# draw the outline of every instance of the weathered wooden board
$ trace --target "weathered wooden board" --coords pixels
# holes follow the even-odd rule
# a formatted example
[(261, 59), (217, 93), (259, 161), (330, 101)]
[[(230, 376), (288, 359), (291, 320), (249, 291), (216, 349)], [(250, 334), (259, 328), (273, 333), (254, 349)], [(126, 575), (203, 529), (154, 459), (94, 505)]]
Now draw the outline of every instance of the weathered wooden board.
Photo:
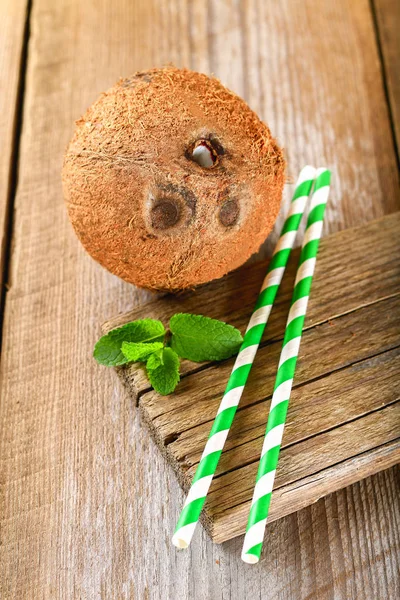
[(386, 87), (390, 104), (389, 109), (391, 113), (392, 121), (392, 125), (397, 143), (398, 151), (400, 146), (400, 38), (399, 34), (400, 24), (400, 3), (396, 0), (373, 0), (377, 28), (378, 40), (380, 46), (383, 62), (382, 66), (384, 70)]
[(28, 5), (28, 0), (2, 0), (0, 4), (0, 136), (1, 143), (0, 164), (0, 311), (2, 308), (4, 279), (6, 274), (6, 256), (8, 252), (10, 208), (16, 171), (15, 156), (19, 88), (24, 75), (21, 65), (24, 49), (24, 37)]
[[(270, 520), (278, 518), (317, 500), (321, 496), (397, 462), (400, 456), (400, 212), (360, 227), (330, 235), (322, 241), (301, 348), (271, 507)], [(292, 258), (249, 380), (217, 470), (205, 507), (203, 521), (212, 538), (219, 543), (244, 532), (267, 418), (298, 254), (298, 249)], [(118, 369), (162, 453), (172, 465), (184, 490), (188, 488), (199, 460), (233, 363), (233, 359), (218, 364), (182, 362), (182, 379), (175, 393), (165, 398), (150, 389), (143, 366), (135, 365)], [(105, 324), (104, 331), (134, 319), (146, 317), (160, 318), (166, 323), (175, 311), (203, 313), (233, 323), (244, 331), (266, 267), (263, 263), (246, 266), (218, 281), (178, 298), (167, 296), (148, 303)]]

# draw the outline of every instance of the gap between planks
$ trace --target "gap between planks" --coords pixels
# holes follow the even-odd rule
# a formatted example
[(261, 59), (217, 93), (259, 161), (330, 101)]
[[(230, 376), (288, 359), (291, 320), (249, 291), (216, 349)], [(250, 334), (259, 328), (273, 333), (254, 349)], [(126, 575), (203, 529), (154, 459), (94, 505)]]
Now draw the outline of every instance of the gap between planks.
[(398, 33), (400, 26), (400, 5), (398, 1), (394, 0), (371, 0), (371, 9), (380, 61), (382, 72), (382, 80), (388, 108), (388, 112), (390, 124), (393, 136), (393, 142), (397, 155), (398, 162), (399, 161), (400, 129), (400, 86), (399, 79), (400, 57), (400, 39)]
[(1, 313), (0, 330), (0, 346), (1, 344), (3, 319), (3, 308), (7, 287), (9, 263), (10, 258), (14, 205), (18, 179), (19, 146), (21, 137), (23, 105), (30, 24), (32, 0), (14, 0), (6, 5), (0, 24), (0, 56), (2, 68), (0, 75), (0, 87), (3, 91), (0, 98), (0, 131), (2, 143), (2, 150), (0, 160), (0, 174), (1, 178), (0, 199), (0, 308)]

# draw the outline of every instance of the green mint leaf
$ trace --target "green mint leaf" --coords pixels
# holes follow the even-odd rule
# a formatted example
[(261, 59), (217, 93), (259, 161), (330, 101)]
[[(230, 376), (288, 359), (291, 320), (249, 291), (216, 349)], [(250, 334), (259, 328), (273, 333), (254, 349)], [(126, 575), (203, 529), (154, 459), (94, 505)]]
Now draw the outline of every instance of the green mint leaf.
[(127, 363), (128, 360), (121, 350), (122, 342), (149, 342), (162, 341), (165, 334), (165, 330), (163, 325), (160, 321), (151, 319), (144, 319), (131, 322), (111, 331), (99, 339), (95, 346), (93, 356), (100, 364), (108, 366), (118, 366)]
[(146, 366), (148, 374), (164, 364), (164, 360), (163, 358), (164, 352), (162, 351), (156, 351), (150, 356), (149, 357), (146, 363)]
[(172, 333), (171, 346), (179, 356), (197, 362), (201, 362), (211, 360), (220, 360), (228, 358), (237, 353), (243, 340), (240, 331), (232, 326), (221, 321), (198, 315), (180, 313), (173, 316), (170, 321), (170, 328)]
[(179, 358), (175, 351), (168, 347), (165, 347), (164, 349), (151, 354), (147, 361), (147, 371), (150, 382), (154, 389), (162, 395), (168, 395), (174, 391), (180, 379), (179, 370), (180, 363)]
[(124, 341), (122, 344), (121, 350), (123, 354), (129, 362), (144, 362), (148, 359), (150, 355), (159, 350), (163, 348), (163, 342), (141, 342), (137, 343)]

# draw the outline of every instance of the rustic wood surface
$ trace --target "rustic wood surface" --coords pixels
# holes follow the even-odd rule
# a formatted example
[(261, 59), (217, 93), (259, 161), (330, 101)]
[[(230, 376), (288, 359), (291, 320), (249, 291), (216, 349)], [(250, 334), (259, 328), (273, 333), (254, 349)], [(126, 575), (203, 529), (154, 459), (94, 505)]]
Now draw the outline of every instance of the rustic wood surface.
[[(3, 323), (0, 414), (1, 497), (0, 596), (9, 599), (205, 599), (397, 598), (400, 594), (399, 554), (400, 538), (399, 471), (396, 467), (366, 479), (270, 525), (262, 561), (251, 569), (240, 561), (241, 538), (215, 546), (200, 527), (189, 552), (174, 552), (169, 539), (184, 498), (172, 470), (154, 445), (128, 397), (111, 371), (100, 370), (90, 356), (101, 322), (150, 298), (149, 294), (122, 283), (95, 264), (80, 247), (68, 222), (61, 194), (60, 172), (63, 152), (72, 131), (73, 122), (97, 96), (121, 75), (168, 62), (214, 73), (249, 102), (268, 123), (287, 151), (288, 173), (292, 180), (303, 164), (316, 162), (333, 168), (334, 182), (325, 231), (332, 232), (366, 222), (399, 209), (398, 178), (373, 15), (368, 0), (328, 2), (287, 0), (283, 2), (162, 0), (68, 1), (32, 0), (22, 127), (18, 154), (10, 164), (10, 151), (3, 152), (4, 178), (18, 165), (17, 193), (8, 195), (13, 218), (8, 284)], [(5, 30), (4, 45), (13, 43), (23, 29), (24, 14)], [(19, 58), (11, 51), (3, 54), (12, 81)], [(13, 97), (6, 94), (7, 110), (16, 115)], [(267, 255), (275, 239), (272, 235), (263, 252)], [(286, 190), (282, 209), (286, 209), (290, 190)], [(384, 451), (375, 460), (385, 461)]]
[[(380, 468), (400, 463), (400, 212), (366, 225), (327, 236), (321, 245), (303, 337), (271, 506), (270, 521), (305, 506), (304, 494), (289, 494), (283, 489), (295, 483), (302, 489), (312, 477), (313, 485), (307, 496), (309, 503), (341, 487), (344, 479), (341, 468), (346, 472), (346, 483), (353, 482), (378, 470), (375, 451), (390, 444)], [(278, 292), (277, 309), (271, 313), (270, 321), (217, 469), (206, 503), (203, 521), (212, 538), (219, 543), (244, 533), (250, 504), (281, 347), (281, 341), (290, 304), (290, 295), (284, 290), (284, 300)], [(129, 387), (134, 405), (138, 399), (142, 415), (161, 451), (172, 465), (183, 487), (187, 490), (197, 467), (234, 361), (233, 359), (214, 365), (187, 363), (178, 388), (169, 398), (149, 389), (143, 364), (121, 367), (118, 372)], [(213, 316), (224, 321), (231, 321), (235, 300), (242, 305), (236, 324), (244, 331), (263, 277), (258, 264), (254, 264), (228, 276), (218, 284), (207, 285), (178, 299), (167, 297), (143, 305), (138, 309), (113, 321), (116, 326), (137, 318), (160, 316), (166, 324), (175, 311), (209, 313), (203, 308), (211, 306)], [(288, 267), (289, 275), (295, 272), (298, 250)], [(251, 283), (238, 295), (238, 280)]]
[(400, 3), (395, 0), (376, 0), (373, 4), (375, 11), (375, 15), (384, 68), (387, 91), (390, 101), (390, 109), (393, 127), (395, 132), (398, 154), (400, 146), (400, 38), (399, 34), (400, 12)]
[(19, 108), (19, 89), (21, 85), (24, 35), (27, 15), (27, 0), (2, 0), (0, 4), (0, 138), (1, 142), (0, 165), (0, 283), (1, 287), (0, 302), (0, 310), (2, 309), (4, 282), (8, 250), (10, 213), (9, 206), (15, 181), (15, 138), (17, 122), (17, 115)]

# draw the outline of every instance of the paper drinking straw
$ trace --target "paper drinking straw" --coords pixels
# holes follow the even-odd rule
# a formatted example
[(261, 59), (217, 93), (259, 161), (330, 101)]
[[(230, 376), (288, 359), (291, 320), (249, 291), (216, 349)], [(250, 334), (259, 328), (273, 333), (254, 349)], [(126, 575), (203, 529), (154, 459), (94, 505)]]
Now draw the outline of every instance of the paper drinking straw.
[(185, 502), (172, 539), (173, 544), (179, 548), (188, 548), (202, 509), (224, 445), (260, 342), (295, 239), (296, 235), (315, 177), (315, 168), (306, 165), (301, 172), (298, 179), (290, 207), (289, 213), (284, 224), (278, 243), (273, 255), (252, 315), (215, 419)]
[(300, 344), (305, 317), (322, 229), (324, 214), (329, 192), (330, 172), (325, 169), (318, 169), (299, 262), (292, 299), (285, 332), (266, 430), (256, 481), (242, 552), (242, 560), (247, 563), (254, 564), (258, 562), (260, 557), (279, 454)]

